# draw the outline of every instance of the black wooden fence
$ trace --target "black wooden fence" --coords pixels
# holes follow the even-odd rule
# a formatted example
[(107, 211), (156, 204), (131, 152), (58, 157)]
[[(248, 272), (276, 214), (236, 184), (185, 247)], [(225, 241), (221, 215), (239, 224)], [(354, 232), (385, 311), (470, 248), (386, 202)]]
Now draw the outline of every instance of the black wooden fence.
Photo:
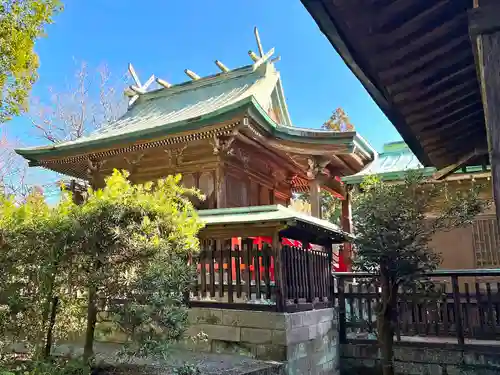
[(331, 252), (288, 246), (280, 246), (275, 250), (270, 244), (256, 245), (249, 239), (241, 241), (241, 246), (232, 246), (230, 241), (203, 241), (201, 253), (192, 261), (196, 264), (198, 276), (191, 294), (190, 306), (198, 306), (243, 309), (281, 311), (299, 311), (332, 306), (331, 297)]
[[(394, 319), (396, 335), (398, 340), (408, 336), (455, 338), (459, 344), (464, 344), (465, 339), (492, 340), (500, 340), (500, 269), (493, 270), (438, 271), (428, 275), (434, 280), (435, 289), (433, 293), (399, 290), (397, 307)], [(339, 327), (340, 339), (344, 342), (349, 338), (376, 338), (376, 313), (380, 297), (380, 289), (373, 275), (354, 273), (335, 273), (334, 297), (339, 310)]]

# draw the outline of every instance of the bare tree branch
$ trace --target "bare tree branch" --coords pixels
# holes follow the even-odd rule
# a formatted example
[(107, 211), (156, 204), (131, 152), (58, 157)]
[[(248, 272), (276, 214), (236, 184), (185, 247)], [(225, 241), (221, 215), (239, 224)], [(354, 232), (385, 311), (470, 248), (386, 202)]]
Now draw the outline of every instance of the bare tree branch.
[(75, 140), (84, 136), (114, 121), (126, 111), (126, 101), (121, 94), (127, 85), (128, 76), (124, 75), (114, 78), (105, 63), (95, 69), (90, 69), (87, 63), (82, 62), (75, 74), (75, 82), (68, 84), (64, 91), (58, 91), (49, 88), (50, 98), (48, 104), (34, 99), (30, 116), (33, 127), (38, 135), (52, 143)]
[(10, 141), (7, 136), (5, 130), (0, 129), (0, 193), (17, 196), (15, 197), (22, 199), (29, 193), (29, 188), (25, 182), (27, 171), (27, 163), (14, 152), (14, 142)]
[[(122, 93), (128, 82), (128, 75), (112, 76), (106, 64), (91, 70), (86, 62), (80, 63), (72, 81), (66, 84), (65, 90), (48, 89), (49, 97), (46, 102), (34, 97), (27, 116), (36, 135), (53, 144), (65, 141), (76, 140), (114, 121), (126, 111), (127, 102)], [(56, 193), (63, 181), (49, 181), (36, 187), (30, 185), (27, 178), (28, 170), (26, 161), (14, 152), (14, 146), (19, 146), (19, 142), (10, 140), (0, 129), (0, 193), (10, 194), (21, 200), (35, 189)]]

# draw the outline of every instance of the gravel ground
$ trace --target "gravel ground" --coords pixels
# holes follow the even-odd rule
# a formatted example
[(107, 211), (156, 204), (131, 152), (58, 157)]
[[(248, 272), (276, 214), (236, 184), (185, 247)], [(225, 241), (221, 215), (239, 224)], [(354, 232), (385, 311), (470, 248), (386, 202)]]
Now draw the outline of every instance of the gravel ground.
[[(203, 375), (217, 374), (218, 375), (241, 375), (245, 374), (266, 375), (277, 375), (282, 373), (277, 369), (284, 367), (279, 363), (254, 360), (244, 356), (203, 353), (179, 350), (173, 350), (166, 359), (160, 358), (133, 358), (126, 364), (121, 363), (114, 354), (121, 348), (117, 345), (109, 344), (96, 343), (95, 347), (96, 357), (97, 361), (113, 367), (117, 365), (121, 369), (119, 374), (169, 375), (174, 374), (173, 370), (185, 364), (192, 364), (197, 366)], [(54, 349), (54, 354), (58, 352), (62, 353), (70, 351), (78, 355), (83, 351), (80, 347), (65, 345)], [(113, 374), (110, 370), (101, 374)]]

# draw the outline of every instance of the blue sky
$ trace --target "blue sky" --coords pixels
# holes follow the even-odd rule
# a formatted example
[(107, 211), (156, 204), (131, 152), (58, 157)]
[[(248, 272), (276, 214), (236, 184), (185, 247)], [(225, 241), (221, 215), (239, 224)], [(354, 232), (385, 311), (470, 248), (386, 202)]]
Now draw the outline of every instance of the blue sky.
[[(175, 84), (188, 80), (183, 71), (187, 68), (202, 76), (218, 72), (213, 60), (220, 59), (227, 67), (234, 68), (251, 63), (247, 53), (249, 49), (257, 51), (252, 28), (257, 25), (265, 51), (274, 46), (281, 59), (277, 66), (281, 74), (288, 105), (294, 125), (304, 127), (319, 127), (338, 106), (345, 109), (359, 133), (367, 139), (376, 150), (381, 150), (383, 143), (401, 139), (397, 132), (334, 50), (299, 0), (194, 0), (188, 1), (145, 0), (141, 2), (129, 0), (65, 0), (65, 11), (57, 16), (54, 24), (48, 27), (48, 36), (37, 43), (36, 47), (41, 63), (39, 71), (40, 78), (33, 90), (33, 95), (44, 100), (48, 87), (64, 88), (66, 82), (72, 80), (77, 66), (74, 61), (85, 61), (95, 67), (105, 62), (114, 75), (124, 74), (128, 63), (132, 62), (143, 81), (153, 74)], [(34, 138), (30, 122), (25, 118), (17, 118), (9, 124), (9, 133), (18, 137), (27, 145), (44, 144), (43, 140)]]

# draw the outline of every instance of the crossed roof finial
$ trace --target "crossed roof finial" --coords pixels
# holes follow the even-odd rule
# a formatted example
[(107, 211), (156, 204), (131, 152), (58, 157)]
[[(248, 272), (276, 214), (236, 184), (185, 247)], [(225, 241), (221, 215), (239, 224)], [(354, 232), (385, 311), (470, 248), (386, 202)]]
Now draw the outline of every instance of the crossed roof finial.
[[(129, 106), (133, 105), (140, 95), (147, 93), (147, 90), (152, 83), (156, 81), (161, 86), (165, 88), (170, 88), (172, 84), (160, 78), (156, 78), (153, 74), (143, 85), (141, 82), (132, 64), (129, 62), (128, 69), (130, 74), (134, 82), (134, 84), (125, 89), (125, 95), (130, 97)], [(248, 53), (253, 62), (253, 71), (270, 59), (271, 62), (276, 62), (280, 60), (280, 56), (271, 59), (274, 53), (274, 48), (270, 49), (266, 54), (264, 52), (257, 27), (254, 27), (254, 33), (257, 45), (258, 55), (254, 52), (250, 50)], [(222, 73), (229, 73), (231, 70), (219, 60), (215, 60), (216, 66), (220, 69)], [(194, 72), (188, 69), (185, 69), (185, 74), (193, 80), (197, 80), (202, 78)]]

